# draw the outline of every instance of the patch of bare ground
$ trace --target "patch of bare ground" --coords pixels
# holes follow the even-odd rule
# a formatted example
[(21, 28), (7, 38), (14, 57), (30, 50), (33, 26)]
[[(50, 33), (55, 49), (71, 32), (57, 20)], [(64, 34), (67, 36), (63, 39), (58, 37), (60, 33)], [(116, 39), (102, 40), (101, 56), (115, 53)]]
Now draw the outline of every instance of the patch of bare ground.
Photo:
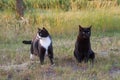
[[(120, 53), (120, 48), (119, 47), (120, 47), (120, 38), (119, 37), (114, 37), (114, 36), (113, 37), (102, 37), (102, 38), (95, 38), (95, 41), (92, 41), (93, 44), (92, 45), (95, 45), (92, 47), (98, 53), (99, 56), (105, 56), (108, 57), (112, 52), (113, 54), (119, 54)], [(94, 42), (94, 43), (93, 42)], [(95, 47), (94, 47), (95, 46)]]
[(114, 65), (109, 71), (110, 76), (113, 78), (118, 77), (120, 74), (120, 66), (115, 67)]
[(27, 69), (27, 65), (28, 66), (30, 62), (25, 62), (27, 63), (24, 63), (16, 65), (4, 65), (0, 66), (0, 69), (8, 71), (7, 70), (15, 69), (18, 70), (23, 70)]

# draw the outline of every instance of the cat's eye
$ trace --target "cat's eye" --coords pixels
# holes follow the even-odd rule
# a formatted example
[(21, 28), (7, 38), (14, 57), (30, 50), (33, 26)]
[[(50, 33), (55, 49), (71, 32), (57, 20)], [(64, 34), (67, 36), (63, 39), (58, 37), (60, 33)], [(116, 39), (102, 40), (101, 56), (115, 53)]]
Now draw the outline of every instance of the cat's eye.
[(39, 35), (41, 36), (43, 34), (40, 33)]
[(84, 34), (85, 34), (85, 32), (81, 32)]

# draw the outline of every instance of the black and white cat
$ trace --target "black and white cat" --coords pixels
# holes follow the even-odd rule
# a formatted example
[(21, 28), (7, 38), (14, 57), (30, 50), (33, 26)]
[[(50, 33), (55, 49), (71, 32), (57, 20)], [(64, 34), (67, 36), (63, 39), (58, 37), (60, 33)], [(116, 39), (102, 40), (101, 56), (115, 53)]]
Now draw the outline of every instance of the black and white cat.
[(43, 27), (43, 29), (38, 28), (38, 31), (35, 37), (35, 39), (34, 37), (32, 41), (28, 41), (24, 40), (23, 43), (26, 44), (31, 44), (31, 49), (30, 47), (31, 54), (30, 55), (30, 59), (33, 59), (34, 55), (37, 55), (39, 57), (41, 64), (41, 66), (44, 62), (45, 55), (47, 55), (49, 58), (52, 65), (54, 64), (53, 59), (53, 51), (52, 40), (50, 35), (47, 30)]
[(83, 61), (88, 62), (88, 60), (91, 60), (93, 64), (93, 62), (95, 57), (95, 55), (91, 48), (90, 38), (91, 34), (91, 26), (86, 28), (83, 28), (83, 27), (79, 25), (79, 33), (77, 37), (76, 43), (75, 44), (74, 55), (78, 62), (82, 62)]

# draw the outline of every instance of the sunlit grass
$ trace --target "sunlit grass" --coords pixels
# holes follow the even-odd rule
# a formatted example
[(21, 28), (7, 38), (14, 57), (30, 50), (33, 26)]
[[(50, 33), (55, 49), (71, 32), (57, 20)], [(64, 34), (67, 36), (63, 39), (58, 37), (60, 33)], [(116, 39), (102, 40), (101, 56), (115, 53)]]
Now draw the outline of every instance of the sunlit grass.
[(55, 36), (59, 35), (76, 34), (77, 34), (78, 30), (78, 25), (87, 26), (93, 25), (92, 26), (92, 32), (110, 32), (115, 33), (113, 32), (118, 32), (120, 31), (119, 24), (120, 26), (119, 20), (120, 22), (120, 12), (119, 7), (115, 7), (117, 8), (112, 8), (105, 10), (107, 9), (94, 9), (78, 11), (71, 11), (65, 12), (61, 11), (43, 10), (41, 13), (41, 10), (35, 10), (31, 11), (31, 10), (26, 11), (24, 18), (25, 18), (25, 22), (24, 20), (17, 20), (13, 12), (8, 11), (2, 12), (0, 14), (1, 18), (0, 21), (1, 25), (0, 23), (2, 29), (0, 29), (0, 37), (1, 41), (3, 41), (8, 42), (13, 40), (16, 41), (19, 39), (22, 39), (23, 37), (32, 38), (36, 33), (36, 31), (38, 27), (43, 28), (41, 27), (46, 27), (51, 34), (51, 35)]
[[(41, 0), (23, 0), (24, 4), (23, 3), (24, 8), (28, 10), (31, 9), (47, 9), (45, 10), (53, 9), (65, 11), (70, 11), (70, 10), (74, 11), (83, 9), (88, 8), (106, 8), (115, 7), (119, 5), (120, 1), (120, 0), (43, 0), (45, 1)], [(15, 0), (1, 0), (0, 2), (0, 6), (1, 10), (7, 10), (5, 9), (15, 10), (16, 2)]]

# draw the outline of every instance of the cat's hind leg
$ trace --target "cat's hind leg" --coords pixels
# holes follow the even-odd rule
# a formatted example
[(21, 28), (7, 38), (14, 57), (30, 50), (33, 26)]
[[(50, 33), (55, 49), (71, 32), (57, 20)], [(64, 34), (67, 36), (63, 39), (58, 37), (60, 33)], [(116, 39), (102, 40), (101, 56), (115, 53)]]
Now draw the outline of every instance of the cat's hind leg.
[(92, 65), (93, 67), (94, 64), (95, 54), (91, 49), (90, 53), (89, 58)]

